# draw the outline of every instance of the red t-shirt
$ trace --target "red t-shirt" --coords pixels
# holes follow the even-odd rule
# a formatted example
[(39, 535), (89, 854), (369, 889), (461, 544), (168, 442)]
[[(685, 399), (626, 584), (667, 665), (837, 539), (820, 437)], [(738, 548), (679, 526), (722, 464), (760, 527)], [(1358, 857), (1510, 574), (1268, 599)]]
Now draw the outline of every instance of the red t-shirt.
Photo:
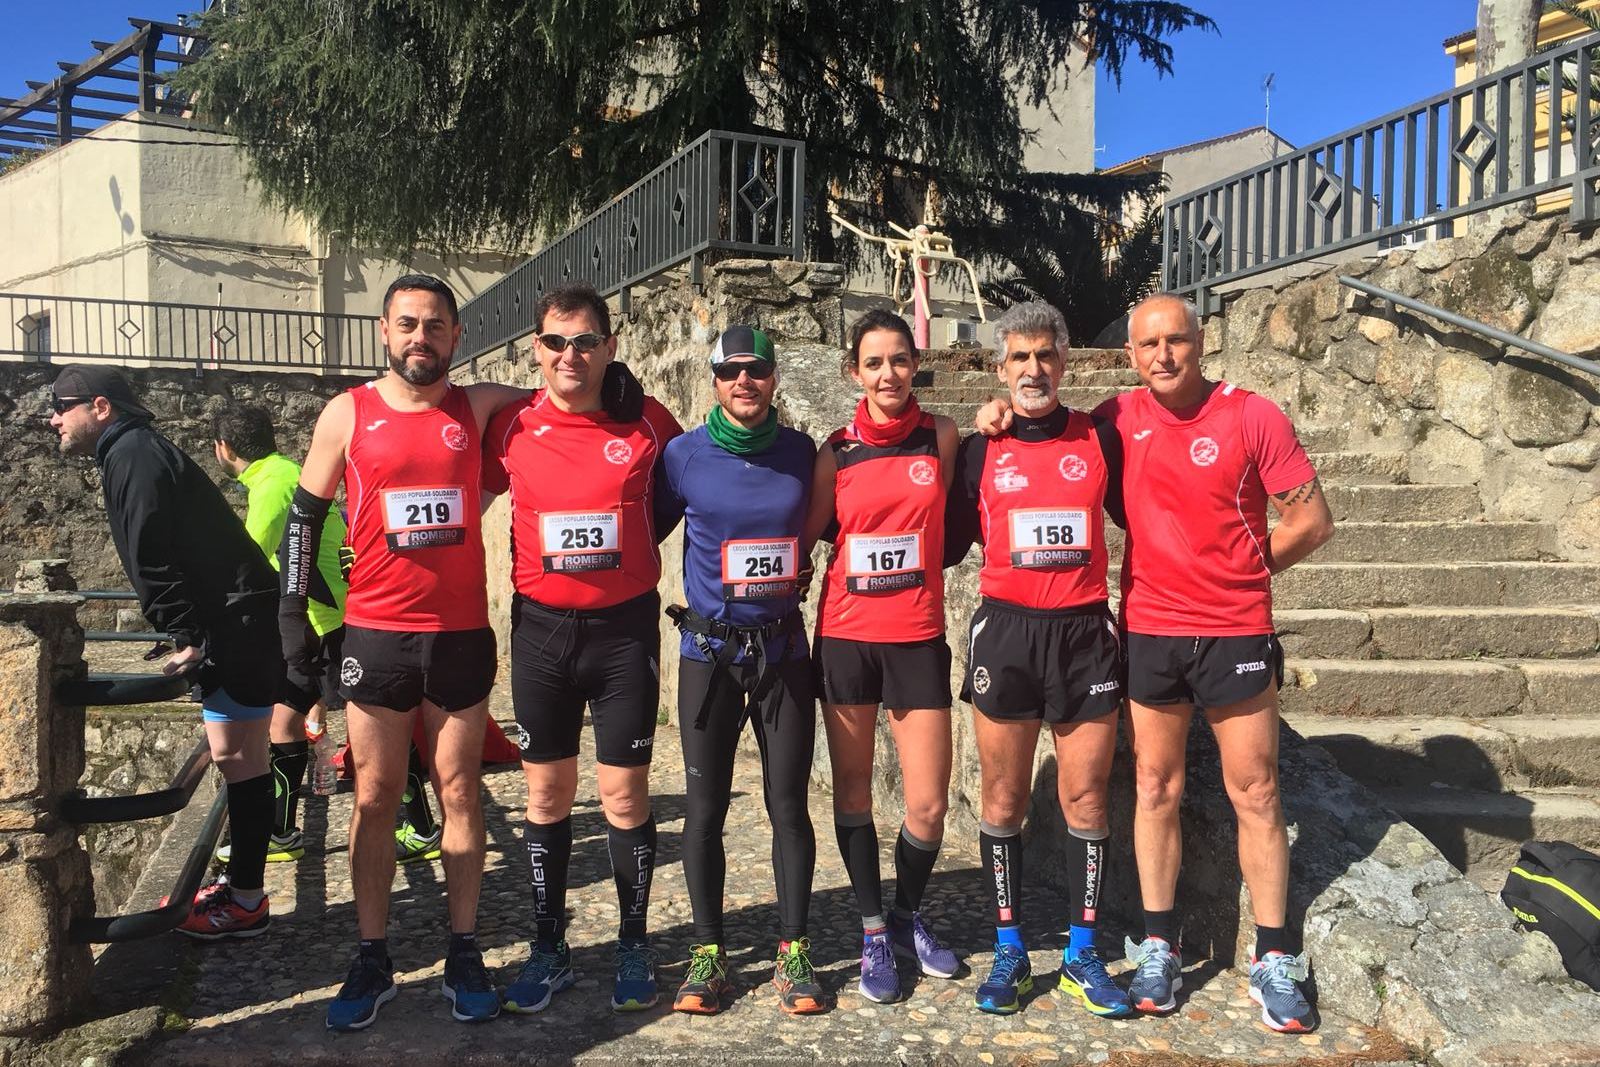
[(1267, 497), (1309, 482), (1316, 474), (1286, 415), (1266, 397), (1220, 382), (1198, 409), (1178, 414), (1165, 409), (1143, 387), (1105, 401), (1095, 413), (1113, 421), (1123, 442), (1127, 534), (1121, 582), (1123, 623), (1131, 633), (1173, 636), (1241, 636), (1273, 633), (1269, 572), (1266, 561)]
[[(1104, 514), (1109, 478), (1108, 464), (1093, 420), (1085, 412), (1060, 408), (1045, 420), (1031, 420), (1021, 437), (1018, 429), (963, 447), (984, 449), (976, 495), (984, 554), (979, 591), (985, 597), (1032, 609), (1063, 610), (1106, 600), (1108, 557), (1104, 534)], [(1059, 425), (1059, 430), (1047, 438), (1035, 433), (1035, 427)]]
[(347, 624), (376, 630), (430, 632), (476, 629), (488, 626), (485, 562), (480, 523), (481, 445), (473, 413), (465, 391), (452, 385), (437, 408), (415, 412), (399, 411), (387, 405), (373, 382), (351, 389), (356, 416), (347, 453), (345, 484), (350, 511), (349, 542), (355, 554), (345, 614)]
[(661, 575), (652, 511), (653, 478), (657, 460), (667, 441), (683, 432), (673, 416), (653, 398), (646, 398), (641, 420), (621, 424), (603, 412), (572, 413), (561, 410), (541, 390), (497, 413), (486, 432), (482, 487), (495, 493), (511, 490), (513, 583), (519, 593), (541, 604), (563, 610), (608, 608), (655, 589)]
[(819, 602), (817, 633), (822, 636), (868, 642), (911, 642), (939, 637), (944, 631), (943, 591), (944, 517), (947, 496), (933, 415), (924, 414), (920, 423), (899, 444), (876, 446), (860, 441), (853, 424), (835, 432), (825, 445), (835, 456), (835, 511), (839, 529), (830, 553)]

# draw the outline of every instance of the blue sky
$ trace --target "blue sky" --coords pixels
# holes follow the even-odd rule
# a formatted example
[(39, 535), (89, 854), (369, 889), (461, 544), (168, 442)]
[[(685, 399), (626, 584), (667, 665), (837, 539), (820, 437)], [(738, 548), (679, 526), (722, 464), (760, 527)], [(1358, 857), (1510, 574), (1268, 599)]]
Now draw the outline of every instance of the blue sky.
[[(1295, 0), (1187, 0), (1191, 6), (1216, 20), (1220, 33), (1185, 33), (1175, 39), (1175, 75), (1158, 79), (1149, 67), (1134, 63), (1126, 70), (1120, 90), (1102, 74), (1096, 91), (1096, 163), (1102, 167), (1157, 150), (1259, 124), (1263, 116), (1261, 81), (1269, 71), (1277, 74), (1272, 100), (1272, 126), (1296, 145), (1332, 134), (1450, 86), (1452, 65), (1439, 46), (1444, 38), (1474, 25), (1476, 0), (1342, 0), (1338, 4)], [(13, 0), (0, 46), (0, 96), (22, 95), (25, 79), (46, 80), (56, 75), (56, 59), (80, 60), (89, 56), (89, 39), (115, 40), (129, 31), (129, 14), (172, 21), (176, 13), (201, 4), (154, 0), (60, 0), (44, 3)]]

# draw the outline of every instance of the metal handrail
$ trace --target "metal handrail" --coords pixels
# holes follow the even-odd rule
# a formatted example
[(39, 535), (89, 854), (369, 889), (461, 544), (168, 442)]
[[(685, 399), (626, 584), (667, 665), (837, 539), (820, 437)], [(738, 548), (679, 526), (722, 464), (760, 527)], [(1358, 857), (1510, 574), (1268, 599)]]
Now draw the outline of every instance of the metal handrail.
[(57, 699), (68, 706), (103, 707), (162, 702), (176, 699), (189, 692), (193, 684), (193, 677), (187, 674), (162, 674), (105, 672), (89, 674), (82, 678), (65, 681), (57, 686)]
[(604, 296), (620, 293), (626, 308), (629, 286), (689, 260), (697, 282), (703, 254), (714, 249), (752, 256), (799, 258), (803, 255), (805, 170), (803, 142), (786, 138), (710, 130), (461, 307), (463, 334), (455, 362), (459, 366), (533, 331), (533, 309), (544, 292), (565, 283), (589, 282)]
[(155, 642), (171, 640), (171, 635), (163, 632), (150, 631), (145, 632), (104, 630), (86, 630), (83, 637), (87, 641), (128, 642)]
[[(1600, 34), (1590, 34), (1293, 152), (1288, 152), (1206, 186), (1169, 198), (1164, 208), (1162, 289), (1192, 295), (1205, 313), (1216, 309), (1213, 287), (1345, 249), (1419, 235), (1449, 236), (1458, 217), (1564, 189), (1572, 190), (1571, 218), (1582, 223), (1596, 221), (1600, 156), (1593, 141), (1600, 114), (1590, 80), (1600, 69)], [(1508, 143), (1521, 135), (1518, 172), (1513, 174)], [(1573, 75), (1576, 91), (1565, 90), (1563, 75)], [(1542, 121), (1547, 144), (1535, 146)]]
[(62, 799), (61, 816), (74, 824), (127, 822), (161, 817), (181, 811), (188, 803), (212, 762), (208, 738), (202, 736), (166, 788), (154, 792), (125, 796), (89, 797), (80, 789)]
[(1450, 324), (1479, 334), (1506, 345), (1516, 348), (1600, 378), (1600, 363), (1569, 354), (1481, 322), (1349, 276), (1342, 275), (1337, 279), (1340, 283), (1357, 291), (1430, 316)]
[(133, 941), (161, 934), (176, 928), (189, 912), (209, 866), (216, 843), (227, 815), (227, 792), (219, 790), (165, 905), (155, 909), (127, 915), (86, 917), (73, 920), (69, 925), (67, 938), (74, 943), (107, 943)]

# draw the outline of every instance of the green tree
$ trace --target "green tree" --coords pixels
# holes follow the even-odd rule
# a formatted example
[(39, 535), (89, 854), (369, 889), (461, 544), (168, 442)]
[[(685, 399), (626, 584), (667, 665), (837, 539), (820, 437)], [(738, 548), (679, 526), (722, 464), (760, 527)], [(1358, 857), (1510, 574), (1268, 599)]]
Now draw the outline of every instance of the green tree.
[[(248, 0), (235, 12), (205, 18), (214, 47), (179, 76), (202, 112), (241, 138), (258, 182), (273, 199), (360, 243), (388, 251), (516, 244), (559, 231), (709, 128), (784, 132), (806, 141), (809, 245), (817, 257), (852, 259), (856, 242), (834, 243), (825, 212), (840, 190), (861, 197), (855, 216), (868, 225), (919, 218), (927, 182), (938, 183), (948, 227), (964, 228), (963, 209), (1021, 195), (1050, 176), (1025, 174), (1020, 159), (1029, 135), (1019, 119), (1017, 103), (1046, 101), (1074, 48), (1087, 47), (1114, 78), (1131, 61), (1171, 69), (1170, 36), (1187, 27), (1213, 28), (1210, 19), (1166, 0), (499, 0)], [(1057, 175), (1061, 187), (1092, 187), (1098, 179)], [(1074, 194), (1062, 194), (1059, 211), (1070, 212)]]

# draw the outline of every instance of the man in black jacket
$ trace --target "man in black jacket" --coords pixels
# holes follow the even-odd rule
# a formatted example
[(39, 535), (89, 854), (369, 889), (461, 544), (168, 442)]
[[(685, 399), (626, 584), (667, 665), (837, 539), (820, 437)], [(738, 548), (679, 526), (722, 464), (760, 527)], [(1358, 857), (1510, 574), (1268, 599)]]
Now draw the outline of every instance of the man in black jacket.
[(100, 470), (107, 513), (118, 554), (148, 622), (170, 635), (176, 650), (163, 667), (165, 674), (193, 672), (203, 696), (203, 720), (213, 759), (226, 780), (233, 846), (227, 877), (201, 889), (179, 931), (201, 939), (255, 936), (270, 924), (269, 907), (263, 890), (265, 856), (274, 800), (267, 766), (269, 717), (285, 677), (276, 624), (277, 584), (275, 573), (217, 487), (188, 456), (151, 426), (152, 413), (137, 400), (126, 378), (115, 368), (77, 363), (63, 368), (53, 385), (51, 427), (57, 430), (63, 455), (93, 455)]

